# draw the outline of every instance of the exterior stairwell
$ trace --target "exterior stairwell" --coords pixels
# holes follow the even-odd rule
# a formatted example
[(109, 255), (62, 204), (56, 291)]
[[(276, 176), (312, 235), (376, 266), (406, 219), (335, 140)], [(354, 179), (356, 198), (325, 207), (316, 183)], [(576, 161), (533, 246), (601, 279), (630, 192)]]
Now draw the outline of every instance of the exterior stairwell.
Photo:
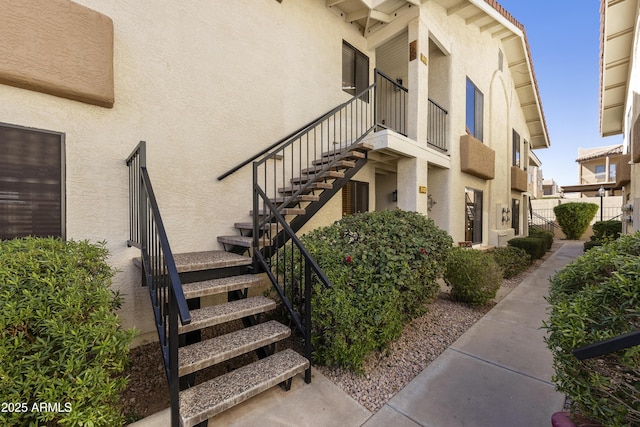
[[(130, 246), (141, 248), (141, 256), (133, 261), (141, 269), (143, 285), (148, 286), (169, 384), (172, 426), (206, 426), (208, 419), (278, 384), (288, 391), (293, 377), (303, 372), (306, 383), (311, 382), (311, 289), (314, 282), (331, 286), (327, 278), (296, 236), (296, 232), (338, 192), (364, 165), (371, 147), (361, 141), (375, 128), (374, 84), (363, 93), (338, 107), (271, 147), (261, 160), (254, 162), (253, 180), (254, 198), (250, 221), (239, 220), (234, 225), (238, 235), (217, 237), (225, 250), (176, 254), (171, 252), (146, 167), (145, 143), (141, 142), (127, 160), (130, 177)], [(287, 311), (292, 325), (304, 343), (304, 356), (290, 349), (278, 351), (278, 343), (293, 334), (290, 328), (274, 320), (266, 320), (267, 313), (279, 304)], [(255, 354), (252, 362), (215, 378), (202, 381), (199, 374), (214, 365), (226, 365), (231, 359), (246, 354)], [(213, 329), (230, 329), (222, 326), (232, 322), (242, 324), (242, 328), (206, 339)], [(258, 294), (264, 289), (265, 278), (269, 279), (279, 302)], [(310, 134), (321, 134), (321, 139), (309, 139)], [(296, 255), (296, 265), (286, 262)]]

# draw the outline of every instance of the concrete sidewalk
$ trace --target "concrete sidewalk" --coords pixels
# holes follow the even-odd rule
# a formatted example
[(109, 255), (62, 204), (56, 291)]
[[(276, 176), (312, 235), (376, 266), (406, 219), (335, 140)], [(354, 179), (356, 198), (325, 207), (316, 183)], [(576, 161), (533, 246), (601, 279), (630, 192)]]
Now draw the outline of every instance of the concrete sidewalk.
[(462, 426), (485, 427), (539, 427), (551, 425), (551, 415), (563, 408), (564, 396), (556, 391), (551, 381), (553, 371), (551, 354), (543, 340), (546, 331), (541, 329), (542, 321), (548, 318), (548, 305), (543, 297), (548, 294), (548, 279), (583, 252), (583, 242), (567, 241), (540, 266), (537, 271), (529, 276), (393, 398), (363, 426), (368, 427), (380, 427), (392, 424), (396, 427), (453, 427)]
[[(209, 422), (209, 426), (261, 427), (292, 426), (388, 427), (455, 427), (459, 426), (478, 427), (537, 427), (550, 426), (551, 415), (563, 408), (564, 396), (556, 392), (551, 382), (552, 358), (543, 340), (542, 321), (548, 317), (548, 305), (544, 299), (548, 292), (548, 281), (552, 275), (581, 254), (583, 241), (565, 241), (539, 268), (512, 291), (374, 415), (315, 370), (312, 385), (307, 385), (299, 378), (295, 378), (291, 390), (285, 394), (278, 386), (222, 414)], [(168, 410), (131, 425), (136, 427), (169, 426)]]

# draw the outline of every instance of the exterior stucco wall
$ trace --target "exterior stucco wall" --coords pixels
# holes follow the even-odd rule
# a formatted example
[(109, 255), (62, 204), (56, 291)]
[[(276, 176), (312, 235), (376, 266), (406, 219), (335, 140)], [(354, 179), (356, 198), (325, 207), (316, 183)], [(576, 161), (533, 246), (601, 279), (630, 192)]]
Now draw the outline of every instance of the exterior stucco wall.
[[(153, 340), (154, 332), (146, 288), (141, 288), (139, 274), (130, 261), (139, 251), (125, 246), (128, 235), (128, 176), (124, 161), (139, 140), (146, 140), (148, 167), (174, 252), (218, 249), (217, 235), (235, 234), (232, 223), (249, 219), (251, 204), (251, 167), (246, 167), (220, 183), (216, 176), (350, 97), (341, 90), (341, 52), (343, 39), (370, 55), (357, 28), (340, 21), (320, 2), (256, 2), (241, 0), (221, 4), (214, 2), (177, 2), (166, 0), (147, 2), (80, 0), (76, 2), (112, 19), (114, 28), (114, 69), (115, 105), (107, 109), (7, 85), (0, 85), (0, 116), (5, 123), (64, 132), (66, 144), (66, 226), (68, 239), (106, 240), (111, 254), (110, 262), (120, 270), (113, 285), (127, 296), (121, 314), (126, 326), (135, 326)], [(337, 197), (327, 209), (335, 212)]]
[(18, 1), (0, 0), (0, 40), (0, 55), (3, 59), (0, 63), (0, 83), (29, 89), (106, 107), (112, 107), (114, 102), (113, 47), (113, 22), (109, 17), (68, 0), (24, 0)]
[[(447, 15), (446, 10), (431, 1), (421, 6), (427, 13), (427, 25), (450, 54), (449, 61), (451, 87), (450, 92), (448, 126), (451, 167), (448, 183), (450, 214), (448, 231), (456, 242), (464, 240), (465, 215), (464, 187), (483, 191), (483, 244), (488, 245), (504, 244), (505, 240), (501, 236), (510, 229), (510, 223), (503, 223), (497, 214), (504, 207), (510, 207), (514, 194), (521, 198), (521, 193), (511, 193), (512, 130), (516, 130), (521, 138), (521, 154), (525, 151), (524, 141), (531, 140), (508, 64), (508, 57), (504, 56), (504, 66), (502, 72), (498, 68), (499, 50), (505, 51), (499, 40), (471, 25), (467, 25), (463, 19), (455, 15)], [(484, 144), (495, 152), (495, 177), (491, 180), (485, 180), (461, 171), (461, 163), (464, 156), (461, 152), (461, 137), (465, 138), (466, 82), (468, 76), (484, 95)], [(521, 205), (521, 213), (527, 211), (527, 206)]]
[[(366, 40), (355, 26), (338, 19), (321, 1), (303, 0), (292, 2), (237, 0), (226, 3), (160, 0), (148, 2), (77, 0), (81, 4), (111, 19), (113, 23), (113, 74), (115, 101), (112, 110), (8, 85), (0, 85), (0, 116), (3, 122), (65, 133), (66, 148), (66, 228), (68, 239), (106, 240), (112, 263), (119, 271), (113, 286), (126, 295), (121, 315), (126, 327), (135, 325), (142, 333), (140, 341), (154, 338), (155, 331), (146, 288), (141, 288), (139, 273), (130, 261), (139, 251), (125, 246), (128, 235), (128, 176), (124, 161), (139, 140), (147, 140), (147, 164), (174, 253), (218, 249), (217, 236), (235, 234), (233, 223), (250, 220), (252, 167), (247, 166), (220, 182), (217, 176), (350, 97), (341, 88), (343, 39), (370, 57), (370, 73), (376, 64), (375, 49), (407, 28), (410, 40), (417, 34), (421, 41), (419, 51), (432, 58), (438, 70), (431, 77), (428, 64), (410, 64), (407, 79), (421, 75), (419, 111), (426, 111), (427, 93), (437, 95), (437, 101), (448, 109), (449, 159), (433, 155), (404, 161), (396, 179), (398, 185), (411, 178), (399, 191), (399, 202), (410, 201), (415, 210), (428, 214), (428, 196), (418, 190), (425, 185), (434, 202), (433, 216), (457, 241), (464, 240), (464, 190), (466, 186), (484, 191), (484, 244), (498, 244), (498, 233), (509, 228), (495, 217), (496, 210), (510, 205), (511, 130), (516, 129), (525, 141), (529, 138), (509, 70), (497, 71), (499, 42), (432, 2), (424, 3), (418, 16), (417, 7)], [(489, 181), (460, 171), (460, 137), (465, 135), (465, 80), (468, 75), (485, 95), (484, 144), (496, 153), (494, 179)], [(329, 224), (341, 217), (340, 192), (301, 231)], [(370, 209), (376, 206), (376, 168), (369, 163), (353, 179), (370, 183)], [(429, 37), (436, 41), (441, 52), (429, 56)], [(416, 135), (426, 128), (423, 123), (415, 123)]]

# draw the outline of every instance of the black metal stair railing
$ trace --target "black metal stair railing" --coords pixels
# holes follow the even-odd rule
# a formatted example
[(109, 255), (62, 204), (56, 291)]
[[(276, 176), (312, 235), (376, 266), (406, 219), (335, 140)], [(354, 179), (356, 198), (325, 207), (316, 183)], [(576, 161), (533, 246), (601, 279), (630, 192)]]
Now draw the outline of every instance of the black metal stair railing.
[[(355, 148), (369, 134), (375, 129), (376, 121), (375, 95), (376, 83), (361, 93), (327, 113), (292, 136), (262, 158), (253, 163), (253, 245), (254, 269), (266, 272), (298, 329), (304, 338), (306, 357), (311, 361), (311, 307), (312, 277), (328, 288), (332, 285), (296, 235), (297, 229), (292, 228), (286, 217), (288, 208), (299, 205), (300, 197), (311, 193), (315, 183), (329, 179), (344, 178), (344, 174), (338, 172), (343, 154)], [(309, 368), (304, 379), (309, 382), (311, 378)]]
[(178, 273), (146, 167), (146, 144), (142, 140), (126, 161), (129, 171), (129, 201), (130, 235), (128, 244), (141, 249), (142, 284), (148, 287), (154, 313), (171, 399), (171, 426), (177, 427), (179, 423), (178, 324), (178, 318), (183, 325), (190, 323), (191, 318)]
[(428, 111), (427, 144), (444, 152), (448, 151), (448, 147), (446, 134), (447, 130), (447, 118), (448, 112), (434, 101), (429, 98)]
[(376, 97), (375, 101), (376, 105), (376, 124), (378, 129), (389, 129), (407, 137), (407, 119), (408, 89), (403, 86), (401, 80), (395, 80), (382, 72), (376, 69), (375, 73)]

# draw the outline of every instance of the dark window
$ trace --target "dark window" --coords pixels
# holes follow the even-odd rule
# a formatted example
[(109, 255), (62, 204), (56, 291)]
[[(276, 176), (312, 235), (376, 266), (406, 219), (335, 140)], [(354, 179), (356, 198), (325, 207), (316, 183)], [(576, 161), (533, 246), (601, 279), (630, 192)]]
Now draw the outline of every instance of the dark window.
[(369, 85), (369, 61), (368, 57), (343, 40), (342, 57), (342, 89), (346, 92), (354, 96), (364, 91)]
[(63, 170), (63, 134), (6, 125), (0, 125), (0, 198), (0, 239), (9, 239), (28, 236), (47, 237), (47, 236), (64, 237)]
[(466, 124), (467, 132), (478, 140), (483, 141), (483, 95), (471, 80), (467, 78), (466, 83)]
[(512, 165), (515, 166), (519, 167), (521, 166), (520, 157), (520, 149), (521, 151), (520, 142), (520, 135), (514, 130), (513, 129), (512, 136)]
[(369, 209), (369, 182), (350, 181), (342, 188), (342, 212), (343, 216), (361, 212), (367, 212)]
[(465, 240), (475, 243), (482, 243), (482, 207), (483, 195), (482, 191), (473, 189), (465, 188)]
[(512, 214), (511, 219), (512, 224), (511, 225), (515, 232), (515, 236), (520, 234), (520, 200), (516, 199), (512, 199), (512, 203), (511, 214)]

